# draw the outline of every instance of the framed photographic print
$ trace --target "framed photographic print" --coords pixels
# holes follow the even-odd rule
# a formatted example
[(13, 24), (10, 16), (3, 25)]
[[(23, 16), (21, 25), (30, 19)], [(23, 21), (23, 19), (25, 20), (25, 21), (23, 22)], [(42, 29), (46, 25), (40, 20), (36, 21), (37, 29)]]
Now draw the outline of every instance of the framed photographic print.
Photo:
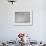
[(15, 25), (20, 26), (26, 25), (24, 26), (28, 25), (32, 25), (32, 16), (33, 18), (32, 14), (32, 10), (31, 12), (29, 11), (16, 11), (15, 14)]

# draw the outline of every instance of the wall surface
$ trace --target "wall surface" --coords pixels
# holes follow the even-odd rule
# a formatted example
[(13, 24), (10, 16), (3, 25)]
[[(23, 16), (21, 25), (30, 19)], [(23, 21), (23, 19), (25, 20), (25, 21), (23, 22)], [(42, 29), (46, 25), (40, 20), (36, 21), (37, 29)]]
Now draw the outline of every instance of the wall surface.
[[(13, 4), (13, 5), (9, 2), (6, 0), (0, 0), (0, 40), (15, 40), (15, 39), (17, 36), (18, 32), (25, 32), (30, 34), (32, 39), (35, 40), (39, 41), (42, 40), (44, 40), (42, 41), (46, 40), (46, 0), (17, 0), (16, 3)], [(14, 21), (15, 11), (16, 11), (19, 10), (21, 11), (22, 10), (28, 11), (33, 10), (33, 25), (31, 26), (17, 26), (13, 25)]]

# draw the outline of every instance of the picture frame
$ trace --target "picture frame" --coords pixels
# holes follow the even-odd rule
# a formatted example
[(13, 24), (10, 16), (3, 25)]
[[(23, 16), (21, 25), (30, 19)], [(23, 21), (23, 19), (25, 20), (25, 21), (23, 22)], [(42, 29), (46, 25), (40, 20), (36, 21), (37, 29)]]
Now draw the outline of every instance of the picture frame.
[(15, 25), (18, 26), (32, 26), (33, 22), (33, 12), (31, 11), (16, 11), (15, 14)]

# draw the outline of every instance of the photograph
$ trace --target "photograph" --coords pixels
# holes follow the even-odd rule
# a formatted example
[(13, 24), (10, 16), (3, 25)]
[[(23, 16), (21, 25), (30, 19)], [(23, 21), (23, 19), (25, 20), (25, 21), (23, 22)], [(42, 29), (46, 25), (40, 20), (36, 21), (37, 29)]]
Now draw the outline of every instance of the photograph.
[(32, 12), (27, 12), (29, 11), (25, 12), (15, 12), (15, 24), (19, 26), (20, 24), (20, 26), (25, 25), (25, 26), (28, 25), (32, 25)]

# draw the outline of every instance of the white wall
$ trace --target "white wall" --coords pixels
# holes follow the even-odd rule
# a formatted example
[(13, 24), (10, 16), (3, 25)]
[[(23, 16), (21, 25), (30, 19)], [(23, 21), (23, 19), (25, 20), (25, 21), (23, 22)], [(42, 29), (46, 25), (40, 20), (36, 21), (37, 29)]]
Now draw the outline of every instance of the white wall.
[[(17, 36), (18, 32), (26, 32), (30, 34), (31, 34), (31, 38), (34, 40), (40, 41), (41, 40), (46, 40), (46, 0), (17, 0), (16, 3), (15, 2), (13, 6), (11, 3), (7, 2), (7, 0), (0, 0), (0, 40), (8, 40), (15, 39)], [(13, 18), (16, 10), (27, 10), (27, 11), (32, 9), (33, 11), (33, 25), (31, 26), (17, 26), (11, 25), (13, 22)]]

